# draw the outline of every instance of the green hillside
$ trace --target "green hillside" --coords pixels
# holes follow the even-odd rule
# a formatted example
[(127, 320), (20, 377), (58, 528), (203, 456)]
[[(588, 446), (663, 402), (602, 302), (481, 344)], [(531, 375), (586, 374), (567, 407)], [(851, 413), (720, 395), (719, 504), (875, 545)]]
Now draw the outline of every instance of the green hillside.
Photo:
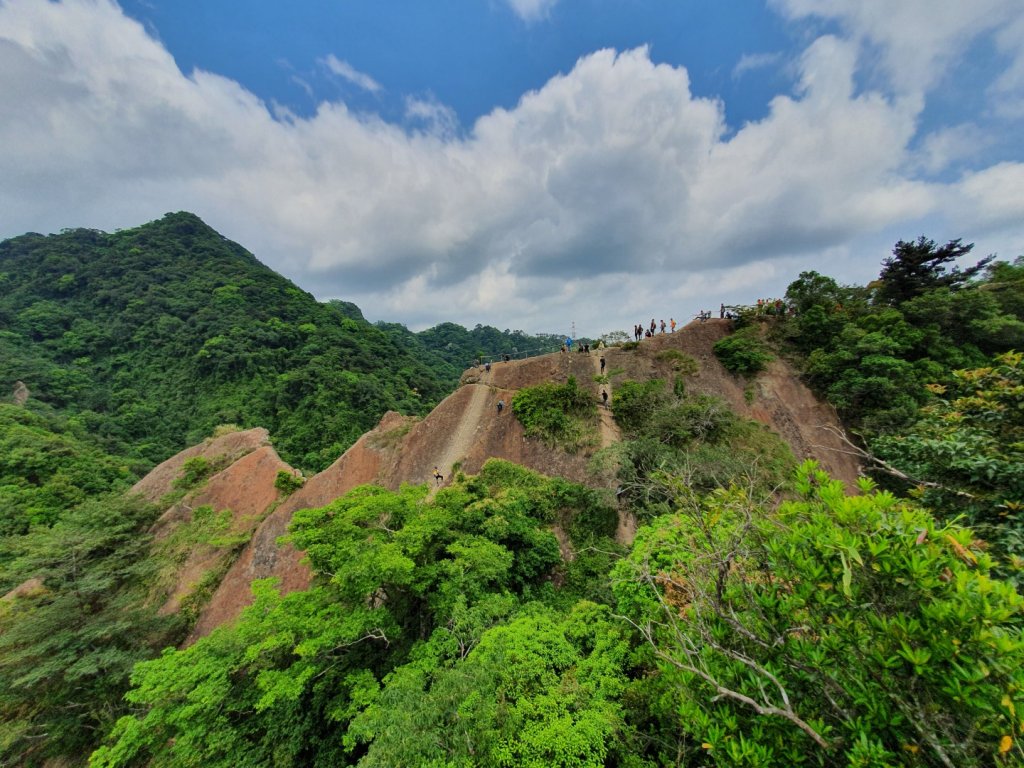
[(448, 325), (436, 333), (414, 334), (401, 326), (368, 324), (354, 305), (340, 301), (320, 303), (189, 213), (174, 213), (144, 226), (111, 234), (81, 228), (50, 236), (30, 234), (0, 242), (0, 386), (9, 391), (16, 380), (24, 381), (36, 402), (48, 405), (94, 436), (108, 452), (129, 458), (136, 473), (207, 436), (218, 423), (267, 427), (282, 458), (310, 472), (325, 468), (388, 410), (423, 415), (455, 386), (458, 377), (477, 355), (496, 355), (519, 346), (538, 346), (531, 338), (480, 327), (471, 331)]

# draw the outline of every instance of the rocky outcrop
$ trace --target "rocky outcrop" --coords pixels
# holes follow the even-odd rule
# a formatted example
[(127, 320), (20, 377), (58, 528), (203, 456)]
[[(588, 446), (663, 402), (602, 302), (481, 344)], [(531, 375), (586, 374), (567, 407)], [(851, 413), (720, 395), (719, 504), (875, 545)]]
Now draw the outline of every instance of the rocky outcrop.
[(226, 527), (218, 527), (217, 536), (221, 543), (198, 542), (188, 550), (186, 559), (176, 571), (175, 580), (160, 613), (172, 613), (179, 609), (183, 600), (195, 590), (208, 574), (220, 572), (235, 553), (230, 541), (245, 541), (277, 503), (280, 495), (275, 483), (278, 471), (292, 471), (271, 446), (263, 445), (246, 454), (212, 477), (195, 493), (190, 495), (167, 510), (153, 527), (158, 547), (182, 524), (192, 522), (196, 510), (205, 506), (211, 508), (213, 515), (227, 515)]
[(21, 380), (15, 382), (12, 394), (12, 398), (15, 405), (22, 406), (26, 403), (30, 395), (30, 393), (27, 387)]
[(365, 434), (330, 467), (310, 479), (263, 520), (247, 546), (221, 582), (196, 624), (187, 642), (193, 642), (218, 626), (237, 617), (243, 608), (252, 602), (250, 586), (254, 580), (273, 576), (279, 579), (281, 590), (285, 593), (308, 587), (312, 575), (300, 552), (288, 544), (279, 544), (278, 539), (285, 534), (294, 512), (301, 509), (323, 506), (359, 485), (377, 481), (383, 461), (398, 447), (409, 422), (407, 418), (392, 412), (386, 415), (375, 429)]
[[(196, 624), (189, 643), (238, 616), (251, 601), (250, 586), (254, 579), (276, 577), (283, 593), (306, 588), (312, 576), (299, 551), (279, 542), (296, 510), (326, 505), (358, 485), (372, 482), (395, 490), (403, 483), (432, 482), (434, 465), (439, 467), (448, 483), (455, 468), (473, 474), (490, 458), (499, 457), (548, 474), (598, 486), (609, 485), (611, 478), (594, 476), (587, 467), (591, 454), (601, 447), (601, 442), (575, 456), (528, 438), (509, 406), (498, 412), (499, 399), (508, 406), (518, 389), (546, 382), (565, 382), (571, 375), (599, 401), (601, 387), (594, 382), (598, 356), (605, 355), (607, 372), (615, 374), (614, 380), (672, 379), (679, 364), (677, 350), (695, 359), (698, 370), (685, 378), (687, 391), (722, 396), (739, 415), (763, 422), (786, 440), (798, 458), (814, 457), (833, 476), (852, 486), (860, 472), (855, 458), (843, 450), (840, 423), (832, 410), (813, 396), (786, 362), (779, 360), (750, 382), (726, 372), (713, 353), (713, 345), (730, 331), (729, 321), (713, 320), (694, 322), (679, 331), (644, 340), (634, 349), (613, 348), (585, 355), (574, 353), (555, 353), (521, 361), (493, 363), (490, 371), (473, 368), (464, 375), (461, 386), (421, 421), (389, 413), (330, 467), (308, 480), (304, 486), (275, 507), (268, 484), (283, 464), (266, 444), (266, 431), (254, 430), (224, 436), (183, 452), (161, 465), (136, 486), (136, 491), (154, 499), (168, 492), (187, 459), (196, 456), (232, 458), (232, 464), (209, 483), (203, 493), (188, 501), (193, 506), (207, 502), (218, 509), (232, 509), (232, 526), (262, 519), (250, 540), (219, 585)], [(621, 536), (629, 540), (635, 522), (620, 520)], [(196, 560), (194, 571), (209, 570), (208, 562)], [(185, 511), (168, 511), (167, 521)]]
[(229, 433), (209, 439), (198, 445), (189, 448), (164, 461), (133, 486), (130, 493), (140, 495), (148, 501), (155, 503), (174, 490), (173, 484), (181, 475), (186, 460), (196, 457), (203, 457), (215, 467), (228, 466), (239, 458), (265, 445), (269, 445), (269, 432), (261, 427), (247, 430)]

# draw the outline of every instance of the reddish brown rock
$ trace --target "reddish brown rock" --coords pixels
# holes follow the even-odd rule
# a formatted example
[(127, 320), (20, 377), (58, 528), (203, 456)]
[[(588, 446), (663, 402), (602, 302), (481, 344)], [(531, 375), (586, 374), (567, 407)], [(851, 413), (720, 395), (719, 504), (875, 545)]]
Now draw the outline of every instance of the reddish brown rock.
[(227, 466), (239, 458), (270, 442), (267, 430), (262, 428), (255, 428), (243, 431), (229, 433), (216, 438), (209, 439), (200, 444), (184, 450), (160, 464), (132, 487), (131, 493), (140, 495), (149, 501), (156, 502), (174, 490), (173, 484), (181, 475), (184, 464), (190, 458), (201, 456), (214, 465)]
[[(176, 504), (163, 515), (154, 526), (155, 537), (158, 544), (169, 536), (178, 524), (191, 521), (195, 509), (207, 505), (213, 509), (214, 514), (230, 511), (230, 522), (221, 537), (243, 536), (253, 530), (277, 501), (280, 494), (274, 485), (279, 470), (292, 471), (290, 467), (280, 459), (272, 447), (263, 446), (247, 454), (208, 480), (199, 491)], [(193, 591), (206, 574), (223, 567), (234, 551), (231, 547), (200, 544), (191, 549), (184, 563), (177, 571), (175, 582), (160, 613), (172, 613), (180, 608), (182, 600)]]

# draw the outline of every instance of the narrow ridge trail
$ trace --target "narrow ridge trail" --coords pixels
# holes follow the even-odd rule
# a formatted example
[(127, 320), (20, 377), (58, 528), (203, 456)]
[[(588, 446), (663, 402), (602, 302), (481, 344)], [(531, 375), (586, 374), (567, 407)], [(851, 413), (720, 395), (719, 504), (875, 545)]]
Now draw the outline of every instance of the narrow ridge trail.
[[(610, 408), (599, 404), (601, 448), (605, 448), (616, 442), (621, 442), (621, 433), (611, 414)], [(601, 400), (600, 394), (602, 387), (608, 392), (610, 404), (613, 392), (610, 380), (606, 385), (598, 385), (598, 398), (600, 404)], [(599, 354), (593, 358), (595, 373), (601, 375), (600, 359), (603, 356)]]
[[(619, 503), (617, 505), (618, 522), (616, 530), (615, 539), (618, 543), (626, 547), (631, 547), (637, 531), (637, 521), (634, 515)], [(600, 404), (599, 408), (601, 443), (601, 447), (605, 448), (617, 442), (621, 442), (621, 432), (614, 420), (610, 408)], [(610, 404), (613, 393), (610, 378), (607, 384), (598, 386), (598, 395), (600, 400), (600, 390), (602, 386), (608, 392)], [(595, 373), (601, 375), (600, 359), (603, 356), (599, 354), (594, 360)]]
[[(437, 464), (438, 468), (449, 482), (452, 471), (452, 466), (467, 455), (472, 445), (481, 422), (490, 388), (487, 384), (481, 383), (463, 385), (473, 388), (473, 395), (468, 405), (462, 414), (458, 426), (450, 436), (448, 443), (443, 454)], [(430, 492), (430, 498), (436, 493), (437, 489), (436, 483)]]

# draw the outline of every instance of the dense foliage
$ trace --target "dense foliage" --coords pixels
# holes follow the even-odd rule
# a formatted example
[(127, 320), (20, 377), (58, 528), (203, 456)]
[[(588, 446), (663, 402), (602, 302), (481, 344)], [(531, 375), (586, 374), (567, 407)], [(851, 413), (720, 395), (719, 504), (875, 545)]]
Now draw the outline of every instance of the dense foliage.
[(570, 376), (564, 384), (546, 383), (520, 389), (512, 399), (512, 410), (516, 417), (523, 425), (528, 436), (540, 438), (552, 445), (574, 452), (596, 441), (597, 405), (593, 395), (580, 387), (575, 377)]
[[(93, 755), (93, 766), (129, 765), (150, 761), (156, 765), (391, 765), (436, 763), (454, 765), (601, 765), (609, 755), (628, 756), (629, 743), (612, 737), (628, 733), (617, 700), (625, 684), (626, 629), (612, 620), (609, 609), (588, 601), (602, 585), (573, 577), (575, 562), (563, 563), (551, 526), (561, 519), (568, 540), (613, 554), (614, 511), (602, 506), (592, 491), (492, 460), (476, 478), (461, 480), (427, 502), (425, 487), (406, 487), (397, 493), (371, 487), (358, 488), (324, 508), (296, 513), (291, 540), (306, 551), (319, 578), (311, 590), (280, 597), (270, 584), (257, 585), (257, 600), (235, 627), (223, 627), (191, 647), (137, 666), (128, 700), (142, 710), (119, 721), (110, 744)], [(606, 554), (602, 570), (605, 583), (612, 560)], [(556, 591), (551, 580), (555, 573), (566, 586)]]
[(156, 515), (153, 509), (135, 502), (107, 498), (90, 501), (67, 513), (53, 527), (39, 527), (27, 536), (6, 538), (2, 543), (5, 585), (22, 582), (22, 598), (0, 601), (0, 765), (40, 765), (47, 757), (82, 755), (126, 710), (122, 697), (135, 661), (152, 656), (154, 648), (179, 638), (180, 617), (158, 617), (149, 590), (160, 564), (150, 551), (152, 537), (146, 531)]
[(870, 444), (875, 454), (907, 475), (912, 493), (926, 504), (950, 518), (961, 517), (995, 547), (1003, 570), (1018, 579), (1024, 565), (1024, 442), (1024, 353), (1007, 353), (996, 357), (991, 366), (954, 372), (947, 385), (931, 385), (932, 400), (920, 410), (920, 419), (902, 435), (881, 437)]
[[(27, 532), (31, 525), (51, 525), (66, 512), (91, 497), (111, 491), (128, 489), (133, 476), (127, 466), (103, 452), (79, 425), (70, 425), (56, 414), (0, 403), (0, 537)], [(0, 592), (10, 580), (6, 574), (0, 577)]]
[(885, 260), (879, 280), (867, 287), (841, 286), (831, 278), (807, 271), (788, 287), (786, 298), (791, 313), (778, 322), (776, 335), (788, 353), (798, 355), (812, 386), (834, 404), (845, 421), (857, 430), (870, 434), (899, 433), (917, 418), (918, 409), (929, 399), (928, 384), (945, 384), (953, 370), (986, 366), (990, 356), (1024, 347), (1024, 257), (1010, 263), (984, 259), (970, 268), (945, 270), (949, 260), (967, 255), (972, 247), (954, 240), (942, 247), (922, 237), (916, 243), (898, 242), (891, 257)]
[(745, 491), (737, 488), (692, 497), (673, 514), (642, 530), (630, 557), (615, 568), (618, 605), (648, 643), (662, 673), (659, 686), (690, 740), (680, 763), (725, 766), (982, 766), (1021, 761), (1024, 753), (1016, 742), (1024, 696), (1024, 602), (1011, 585), (991, 578), (989, 559), (973, 545), (971, 531), (936, 523), (927, 513), (865, 483), (861, 495), (849, 496), (810, 462), (801, 467), (795, 485), (799, 497), (770, 514)]

